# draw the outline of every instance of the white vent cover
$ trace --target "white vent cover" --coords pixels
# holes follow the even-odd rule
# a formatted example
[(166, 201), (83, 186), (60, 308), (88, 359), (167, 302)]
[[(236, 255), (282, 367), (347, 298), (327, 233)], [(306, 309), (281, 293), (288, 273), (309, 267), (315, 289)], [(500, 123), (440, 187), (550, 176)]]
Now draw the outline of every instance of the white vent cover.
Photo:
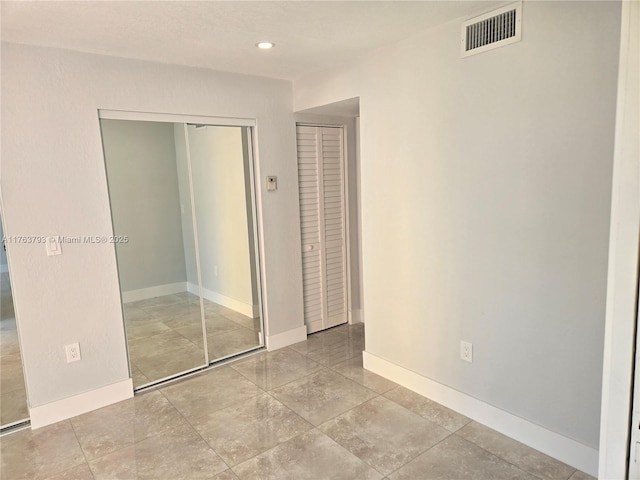
[(522, 3), (518, 2), (471, 19), (463, 23), (461, 35), (461, 56), (465, 57), (513, 43), (521, 40), (521, 21)]

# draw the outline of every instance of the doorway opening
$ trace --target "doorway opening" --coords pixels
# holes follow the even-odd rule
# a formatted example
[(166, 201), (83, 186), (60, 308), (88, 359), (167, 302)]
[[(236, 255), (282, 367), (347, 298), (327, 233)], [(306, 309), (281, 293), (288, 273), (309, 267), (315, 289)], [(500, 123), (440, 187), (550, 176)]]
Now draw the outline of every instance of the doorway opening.
[(364, 322), (362, 271), (360, 206), (359, 97), (301, 111), (295, 114), (296, 125), (302, 258), (305, 323), (309, 334), (336, 326), (347, 322), (351, 325)]

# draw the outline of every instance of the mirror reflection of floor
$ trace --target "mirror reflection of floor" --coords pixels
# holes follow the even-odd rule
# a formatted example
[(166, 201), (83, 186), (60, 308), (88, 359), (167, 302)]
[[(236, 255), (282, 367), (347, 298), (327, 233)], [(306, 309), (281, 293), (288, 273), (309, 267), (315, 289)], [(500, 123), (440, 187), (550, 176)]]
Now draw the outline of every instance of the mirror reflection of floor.
[[(199, 297), (187, 292), (174, 294), (126, 303), (124, 309), (134, 388), (205, 364)], [(207, 344), (210, 361), (238, 353), (259, 346), (260, 319), (246, 316), (216, 303), (204, 299), (205, 318), (207, 334)]]
[(1, 293), (0, 306), (0, 425), (6, 425), (28, 419), (29, 415), (27, 405), (26, 392), (15, 316), (9, 274), (4, 272), (0, 274), (0, 289)]

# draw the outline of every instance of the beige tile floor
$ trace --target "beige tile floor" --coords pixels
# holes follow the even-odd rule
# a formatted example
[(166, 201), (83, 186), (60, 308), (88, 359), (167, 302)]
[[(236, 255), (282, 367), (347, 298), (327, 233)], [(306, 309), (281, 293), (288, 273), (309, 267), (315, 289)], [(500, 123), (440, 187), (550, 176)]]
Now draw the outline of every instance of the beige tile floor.
[[(125, 304), (125, 315), (135, 387), (205, 364), (199, 298), (186, 292)], [(8, 425), (28, 418), (26, 394), (10, 282), (8, 273), (0, 273), (1, 302), (0, 307), (0, 425)], [(205, 300), (205, 313), (209, 359), (216, 360), (259, 345), (260, 322), (217, 304)]]
[[(127, 303), (124, 307), (128, 345), (135, 388), (206, 364), (199, 297), (186, 292)], [(218, 304), (205, 300), (204, 305), (207, 342), (209, 361), (223, 358), (259, 346), (260, 318), (251, 318)]]
[(22, 362), (20, 350), (10, 282), (8, 273), (4, 272), (0, 274), (0, 401), (0, 425), (8, 425), (28, 418), (28, 412)]
[(0, 438), (2, 478), (13, 479), (223, 480), (274, 479), (310, 480), (323, 479), (342, 480), (373, 479), (586, 480), (592, 478), (423, 397), (363, 369), (360, 353), (364, 346), (364, 328), (360, 326), (343, 326), (310, 336), (307, 341), (273, 352), (263, 352), (135, 396), (129, 400), (34, 431), (25, 430)]

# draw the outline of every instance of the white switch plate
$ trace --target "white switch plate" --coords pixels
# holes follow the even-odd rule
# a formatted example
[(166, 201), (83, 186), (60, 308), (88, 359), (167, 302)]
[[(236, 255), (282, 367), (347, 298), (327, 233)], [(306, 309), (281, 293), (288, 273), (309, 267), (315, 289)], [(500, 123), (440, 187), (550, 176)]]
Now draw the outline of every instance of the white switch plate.
[(46, 247), (47, 256), (53, 256), (62, 254), (61, 246), (58, 237), (54, 236), (49, 236), (51, 237), (47, 237), (45, 245)]
[(277, 189), (277, 177), (275, 176), (267, 176), (266, 179), (267, 191), (276, 191)]
[(464, 341), (460, 341), (460, 357), (461, 359), (470, 363), (473, 363), (473, 344), (469, 342)]
[(79, 343), (70, 344), (65, 346), (65, 348), (67, 363), (69, 363), (81, 360), (81, 355), (80, 350)]

